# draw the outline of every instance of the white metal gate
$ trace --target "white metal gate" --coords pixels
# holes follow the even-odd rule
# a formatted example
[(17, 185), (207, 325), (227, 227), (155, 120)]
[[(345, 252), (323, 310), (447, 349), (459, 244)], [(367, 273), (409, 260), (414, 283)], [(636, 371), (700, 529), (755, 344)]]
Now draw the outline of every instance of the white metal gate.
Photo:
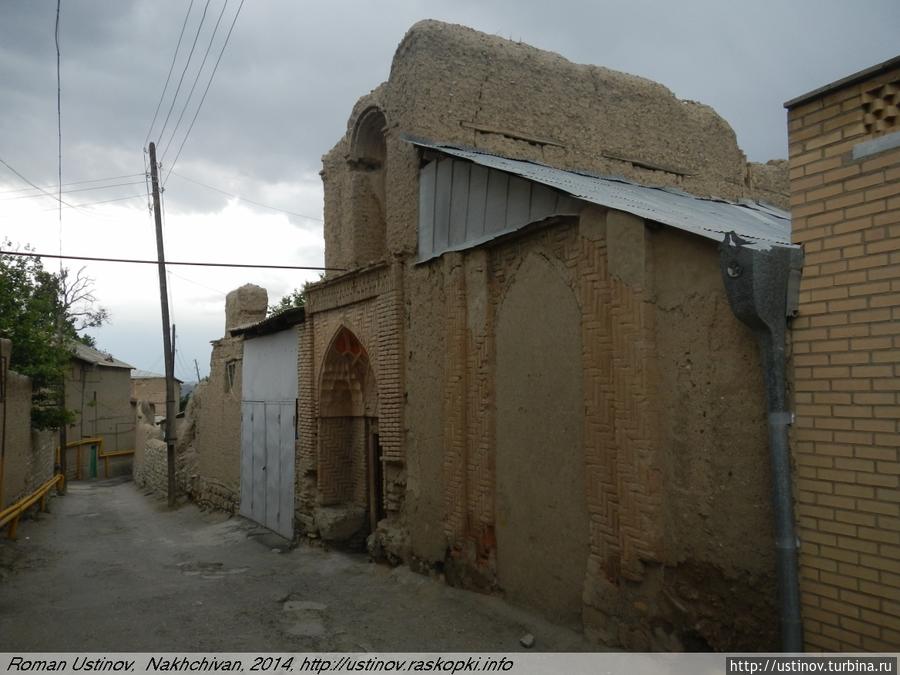
[(245, 339), (242, 369), (241, 480), (240, 513), (287, 538), (293, 538), (295, 444), (296, 432), (297, 362), (297, 330), (292, 328), (271, 334)]
[(295, 455), (295, 401), (242, 401), (241, 514), (288, 538), (293, 538), (294, 461)]

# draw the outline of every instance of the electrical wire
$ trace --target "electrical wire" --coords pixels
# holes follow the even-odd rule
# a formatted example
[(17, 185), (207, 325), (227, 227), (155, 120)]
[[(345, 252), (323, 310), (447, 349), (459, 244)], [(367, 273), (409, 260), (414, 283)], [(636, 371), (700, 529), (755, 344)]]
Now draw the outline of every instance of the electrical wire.
[(61, 204), (73, 208), (78, 208), (77, 205), (70, 204), (59, 197), (38, 186), (27, 178), (13, 167), (7, 162), (0, 157), (0, 163), (1, 163), (14, 174), (22, 180), (45, 195), (57, 201)]
[(241, 0), (215, 64), (204, 92), (190, 125), (179, 147), (179, 149), (162, 184), (166, 184), (171, 173), (179, 158), (185, 144), (193, 128), (210, 88), (235, 25), (244, 4), (244, 0)]
[[(62, 187), (99, 182), (104, 182), (144, 176), (141, 172), (137, 174), (133, 174), (116, 176), (63, 183)], [(0, 191), (0, 194), (8, 194), (16, 192), (22, 192), (37, 189), (35, 188), (29, 187), (27, 188), (15, 188), (8, 190), (4, 190)], [(44, 190), (57, 189), (59, 185), (53, 184), (55, 185), (44, 186)]]
[[(57, 82), (57, 102), (58, 124), (58, 208), (58, 220), (59, 252), (62, 256), (63, 245), (62, 240), (62, 210), (63, 202), (61, 198), (62, 192), (62, 151), (61, 128), (61, 58), (59, 40), (59, 31), (61, 4), (61, 0), (57, 0), (57, 6), (55, 28), (55, 35)], [(62, 278), (62, 262), (60, 262), (60, 275)]]
[[(343, 268), (316, 266), (276, 265), (256, 264), (203, 262), (185, 261), (174, 261), (166, 260), (165, 265), (237, 268), (304, 270), (339, 271), (347, 271)], [(0, 250), (0, 254), (37, 257), (44, 258), (78, 260), (102, 262), (111, 262), (135, 264), (146, 264), (159, 265), (159, 260), (149, 260), (118, 258), (62, 255), (40, 253), (31, 251), (27, 252)]]
[(186, 26), (190, 15), (194, 0), (190, 0), (190, 2), (181, 30), (167, 77), (150, 126), (145, 139), (144, 144), (146, 146), (148, 142), (154, 126), (156, 122), (160, 108), (164, 99), (176, 61)]
[[(133, 182), (119, 183), (114, 184), (99, 186), (81, 188), (77, 188), (69, 190), (59, 190), (58, 194), (68, 194), (87, 191), (102, 190), (125, 186), (129, 186), (142, 184), (145, 181), (137, 181)], [(43, 197), (45, 195), (37, 194), (30, 194), (28, 195), (19, 195), (11, 197), (0, 198), (0, 201), (8, 201)]]
[(199, 80), (204, 68), (220, 24), (228, 4), (228, 0), (224, 0), (214, 27), (208, 44), (202, 60), (194, 79), (193, 83), (173, 129), (160, 158), (160, 162), (164, 161), (166, 155), (175, 137), (190, 103)]
[(312, 220), (320, 222), (324, 222), (322, 218), (307, 215), (272, 206), (248, 199), (240, 195), (233, 193), (224, 190), (188, 177), (170, 170), (169, 175), (174, 175), (182, 179), (206, 188), (257, 206)]
[(159, 133), (159, 138), (163, 137), (180, 90), (186, 73), (190, 64), (196, 45), (202, 29), (210, 2), (210, 0), (206, 1), (191, 48), (188, 54), (186, 62), (174, 94), (162, 128)]

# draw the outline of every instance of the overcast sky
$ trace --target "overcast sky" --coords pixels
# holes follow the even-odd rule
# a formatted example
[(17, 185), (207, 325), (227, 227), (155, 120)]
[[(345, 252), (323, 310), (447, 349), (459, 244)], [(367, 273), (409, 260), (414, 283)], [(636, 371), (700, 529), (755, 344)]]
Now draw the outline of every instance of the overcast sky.
[[(208, 95), (165, 188), (167, 258), (171, 260), (323, 265), (321, 156), (342, 136), (354, 101), (387, 78), (394, 49), (410, 25), (424, 17), (445, 20), (555, 51), (575, 62), (597, 64), (657, 80), (680, 97), (712, 105), (734, 128), (741, 147), (754, 162), (787, 156), (784, 101), (900, 53), (900, 2), (890, 0), (618, 1), (456, 0), (452, 2), (245, 0)], [(0, 236), (43, 252), (73, 255), (156, 258), (153, 224), (145, 196), (143, 149), (187, 14), (183, 41), (151, 140), (158, 140), (165, 175), (172, 166), (240, 0), (195, 0), (188, 15), (189, 0), (62, 0), (60, 23), (63, 182), (66, 202), (77, 205), (126, 197), (119, 202), (64, 209), (61, 227), (53, 199), (37, 193), (0, 164)], [(0, 0), (0, 157), (35, 184), (53, 186), (57, 178), (56, 54), (54, 42), (55, 0)], [(180, 337), (176, 376), (192, 381), (196, 358), (202, 376), (208, 372), (210, 342), (224, 333), (224, 293), (248, 281), (266, 287), (273, 302), (317, 273), (172, 267), (170, 276), (173, 319)], [(111, 311), (111, 324), (93, 332), (100, 347), (141, 369), (163, 371), (156, 267), (86, 262), (99, 302)], [(222, 17), (197, 88), (180, 125), (176, 124), (220, 12)], [(208, 10), (177, 102), (170, 98), (184, 68), (204, 7)], [(281, 210), (266, 209), (189, 182), (188, 178)], [(65, 184), (124, 176), (95, 183)], [(115, 183), (136, 184), (85, 190)]]

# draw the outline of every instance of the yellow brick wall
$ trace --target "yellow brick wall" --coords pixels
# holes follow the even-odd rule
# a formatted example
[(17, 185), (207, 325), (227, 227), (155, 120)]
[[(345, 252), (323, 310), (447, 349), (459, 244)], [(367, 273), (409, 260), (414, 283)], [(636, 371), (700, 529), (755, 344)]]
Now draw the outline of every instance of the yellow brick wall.
[(807, 648), (811, 650), (897, 650), (900, 646), (900, 369), (900, 148), (853, 160), (853, 147), (874, 137), (866, 128), (863, 95), (878, 85), (899, 80), (900, 68), (836, 89), (788, 110), (793, 241), (804, 246), (806, 259), (801, 289), (799, 317), (793, 322), (793, 384), (797, 419), (792, 432), (796, 472), (797, 513), (801, 543), (801, 587)]

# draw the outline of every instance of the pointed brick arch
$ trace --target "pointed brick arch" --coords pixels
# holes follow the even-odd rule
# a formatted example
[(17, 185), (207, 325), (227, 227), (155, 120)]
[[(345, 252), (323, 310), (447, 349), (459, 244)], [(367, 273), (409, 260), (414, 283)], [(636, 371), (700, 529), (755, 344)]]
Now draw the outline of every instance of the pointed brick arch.
[(367, 513), (362, 528), (346, 538), (351, 541), (373, 530), (383, 511), (383, 485), (378, 427), (378, 387), (367, 350), (354, 332), (342, 325), (335, 334), (326, 352), (321, 370), (319, 386), (319, 407), (318, 430), (319, 446), (317, 471), (319, 500), (321, 506), (341, 506)]

